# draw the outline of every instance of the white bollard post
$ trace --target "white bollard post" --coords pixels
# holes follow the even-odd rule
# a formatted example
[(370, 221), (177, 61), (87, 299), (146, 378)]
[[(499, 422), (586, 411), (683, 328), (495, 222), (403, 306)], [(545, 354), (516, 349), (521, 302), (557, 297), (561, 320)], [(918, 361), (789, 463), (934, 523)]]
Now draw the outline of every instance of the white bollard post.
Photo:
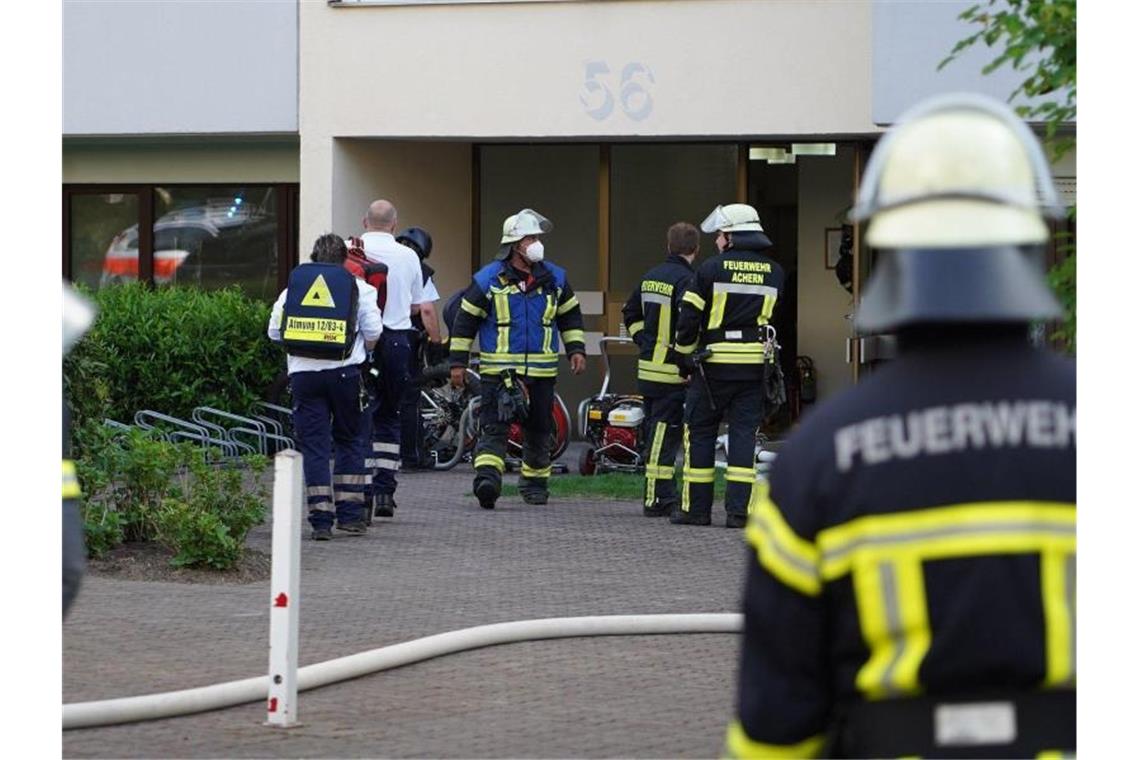
[(302, 512), (302, 455), (294, 450), (284, 450), (275, 455), (274, 469), (272, 555), (268, 709), (266, 726), (286, 728), (300, 725), (297, 721), (300, 549), (300, 539)]

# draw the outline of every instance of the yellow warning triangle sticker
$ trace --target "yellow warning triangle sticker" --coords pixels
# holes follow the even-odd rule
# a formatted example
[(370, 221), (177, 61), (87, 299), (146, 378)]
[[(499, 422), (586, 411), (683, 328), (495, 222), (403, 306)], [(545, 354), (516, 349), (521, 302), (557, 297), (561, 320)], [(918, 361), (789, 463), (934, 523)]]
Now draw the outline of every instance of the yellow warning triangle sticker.
[(323, 275), (318, 275), (310, 288), (302, 300), (300, 305), (307, 306), (324, 307), (331, 308), (336, 307)]

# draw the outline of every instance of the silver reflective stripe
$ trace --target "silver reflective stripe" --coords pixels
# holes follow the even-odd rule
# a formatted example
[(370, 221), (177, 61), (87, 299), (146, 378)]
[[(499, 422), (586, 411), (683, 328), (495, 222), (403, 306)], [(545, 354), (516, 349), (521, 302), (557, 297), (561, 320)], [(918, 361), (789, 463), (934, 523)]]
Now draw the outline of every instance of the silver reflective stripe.
[(399, 454), (400, 450), (400, 445), (397, 443), (391, 443), (373, 442), (373, 451), (379, 453)]
[(371, 480), (369, 475), (365, 474), (338, 474), (333, 476), (333, 483), (337, 485), (357, 485), (368, 484)]
[(324, 502), (313, 503), (309, 504), (309, 511), (312, 512), (316, 511), (319, 512), (331, 512), (335, 510), (331, 502), (323, 501)]
[(754, 295), (760, 295), (770, 297), (776, 297), (778, 293), (777, 289), (773, 287), (765, 285), (717, 282), (713, 284), (713, 293), (730, 293)]
[(332, 490), (331, 486), (310, 486), (306, 488), (306, 493), (308, 497), (321, 496), (332, 496)]
[(824, 563), (834, 562), (864, 547), (906, 543), (981, 534), (1020, 533), (1043, 532), (1065, 536), (1075, 534), (1075, 525), (1060, 525), (1048, 522), (1027, 520), (979, 525), (967, 524), (927, 531), (902, 532), (888, 536), (870, 536), (858, 538), (842, 546), (825, 551), (822, 558)]
[(399, 470), (399, 460), (394, 460), (382, 459), (377, 461), (377, 465), (378, 469), (397, 471)]
[(648, 303), (653, 303), (667, 307), (671, 306), (672, 301), (670, 297), (663, 294), (655, 293), (641, 293), (641, 301), (644, 309), (644, 305)]
[(365, 502), (365, 494), (361, 492), (355, 492), (337, 491), (334, 499), (338, 502), (361, 503)]
[(369, 458), (364, 460), (365, 467), (370, 468), (375, 468), (379, 467), (382, 460), (378, 459)]
[(894, 671), (902, 655), (905, 647), (902, 642), (903, 635), (900, 605), (894, 566), (889, 563), (880, 563), (879, 568), (884, 605), (887, 621), (887, 631), (893, 643), (892, 659), (883, 672), (881, 686), (886, 694), (896, 694), (900, 691), (892, 685)]

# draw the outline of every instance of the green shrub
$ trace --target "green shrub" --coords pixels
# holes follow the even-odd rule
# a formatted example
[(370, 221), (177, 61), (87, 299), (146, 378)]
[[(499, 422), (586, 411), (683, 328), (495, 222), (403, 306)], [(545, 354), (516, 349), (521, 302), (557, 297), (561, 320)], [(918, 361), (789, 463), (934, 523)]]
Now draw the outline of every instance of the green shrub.
[(265, 337), (270, 305), (250, 299), (235, 287), (209, 292), (190, 287), (166, 287), (152, 289), (136, 283), (103, 288), (90, 296), (98, 306), (98, 316), (91, 330), (64, 360), (64, 381), (77, 429), (90, 420), (98, 422), (107, 417), (129, 423), (137, 410), (148, 409), (187, 418), (194, 407), (206, 405), (241, 413), (260, 397), (283, 366), (283, 353)]

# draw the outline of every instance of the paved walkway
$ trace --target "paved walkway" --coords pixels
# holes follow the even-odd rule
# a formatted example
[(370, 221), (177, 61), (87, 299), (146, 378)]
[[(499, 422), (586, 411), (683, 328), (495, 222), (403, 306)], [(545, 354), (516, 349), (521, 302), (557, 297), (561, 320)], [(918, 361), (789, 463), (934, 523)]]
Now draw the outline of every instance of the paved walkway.
[[(570, 639), (513, 644), (461, 653), (299, 694), (300, 727), (283, 731), (263, 727), (263, 702), (175, 719), (63, 732), (63, 757), (717, 757), (733, 701), (739, 636), (711, 634)], [(303, 541), (300, 664), (305, 665), (427, 635), (483, 624), (533, 618), (604, 614), (738, 612), (746, 553), (740, 532), (723, 529), (723, 509), (714, 510), (714, 527), (684, 527), (641, 517), (639, 504), (556, 500), (542, 507), (524, 505), (517, 497), (501, 500), (494, 513), (481, 510), (469, 493), (471, 467), (464, 465), (451, 472), (402, 475), (396, 518), (379, 521), (365, 537), (338, 536), (328, 544)], [(64, 627), (63, 701), (74, 702), (176, 690), (265, 674), (268, 660), (268, 581), (240, 586), (204, 586), (88, 577)], [(269, 553), (270, 526), (251, 533), (250, 546)]]

